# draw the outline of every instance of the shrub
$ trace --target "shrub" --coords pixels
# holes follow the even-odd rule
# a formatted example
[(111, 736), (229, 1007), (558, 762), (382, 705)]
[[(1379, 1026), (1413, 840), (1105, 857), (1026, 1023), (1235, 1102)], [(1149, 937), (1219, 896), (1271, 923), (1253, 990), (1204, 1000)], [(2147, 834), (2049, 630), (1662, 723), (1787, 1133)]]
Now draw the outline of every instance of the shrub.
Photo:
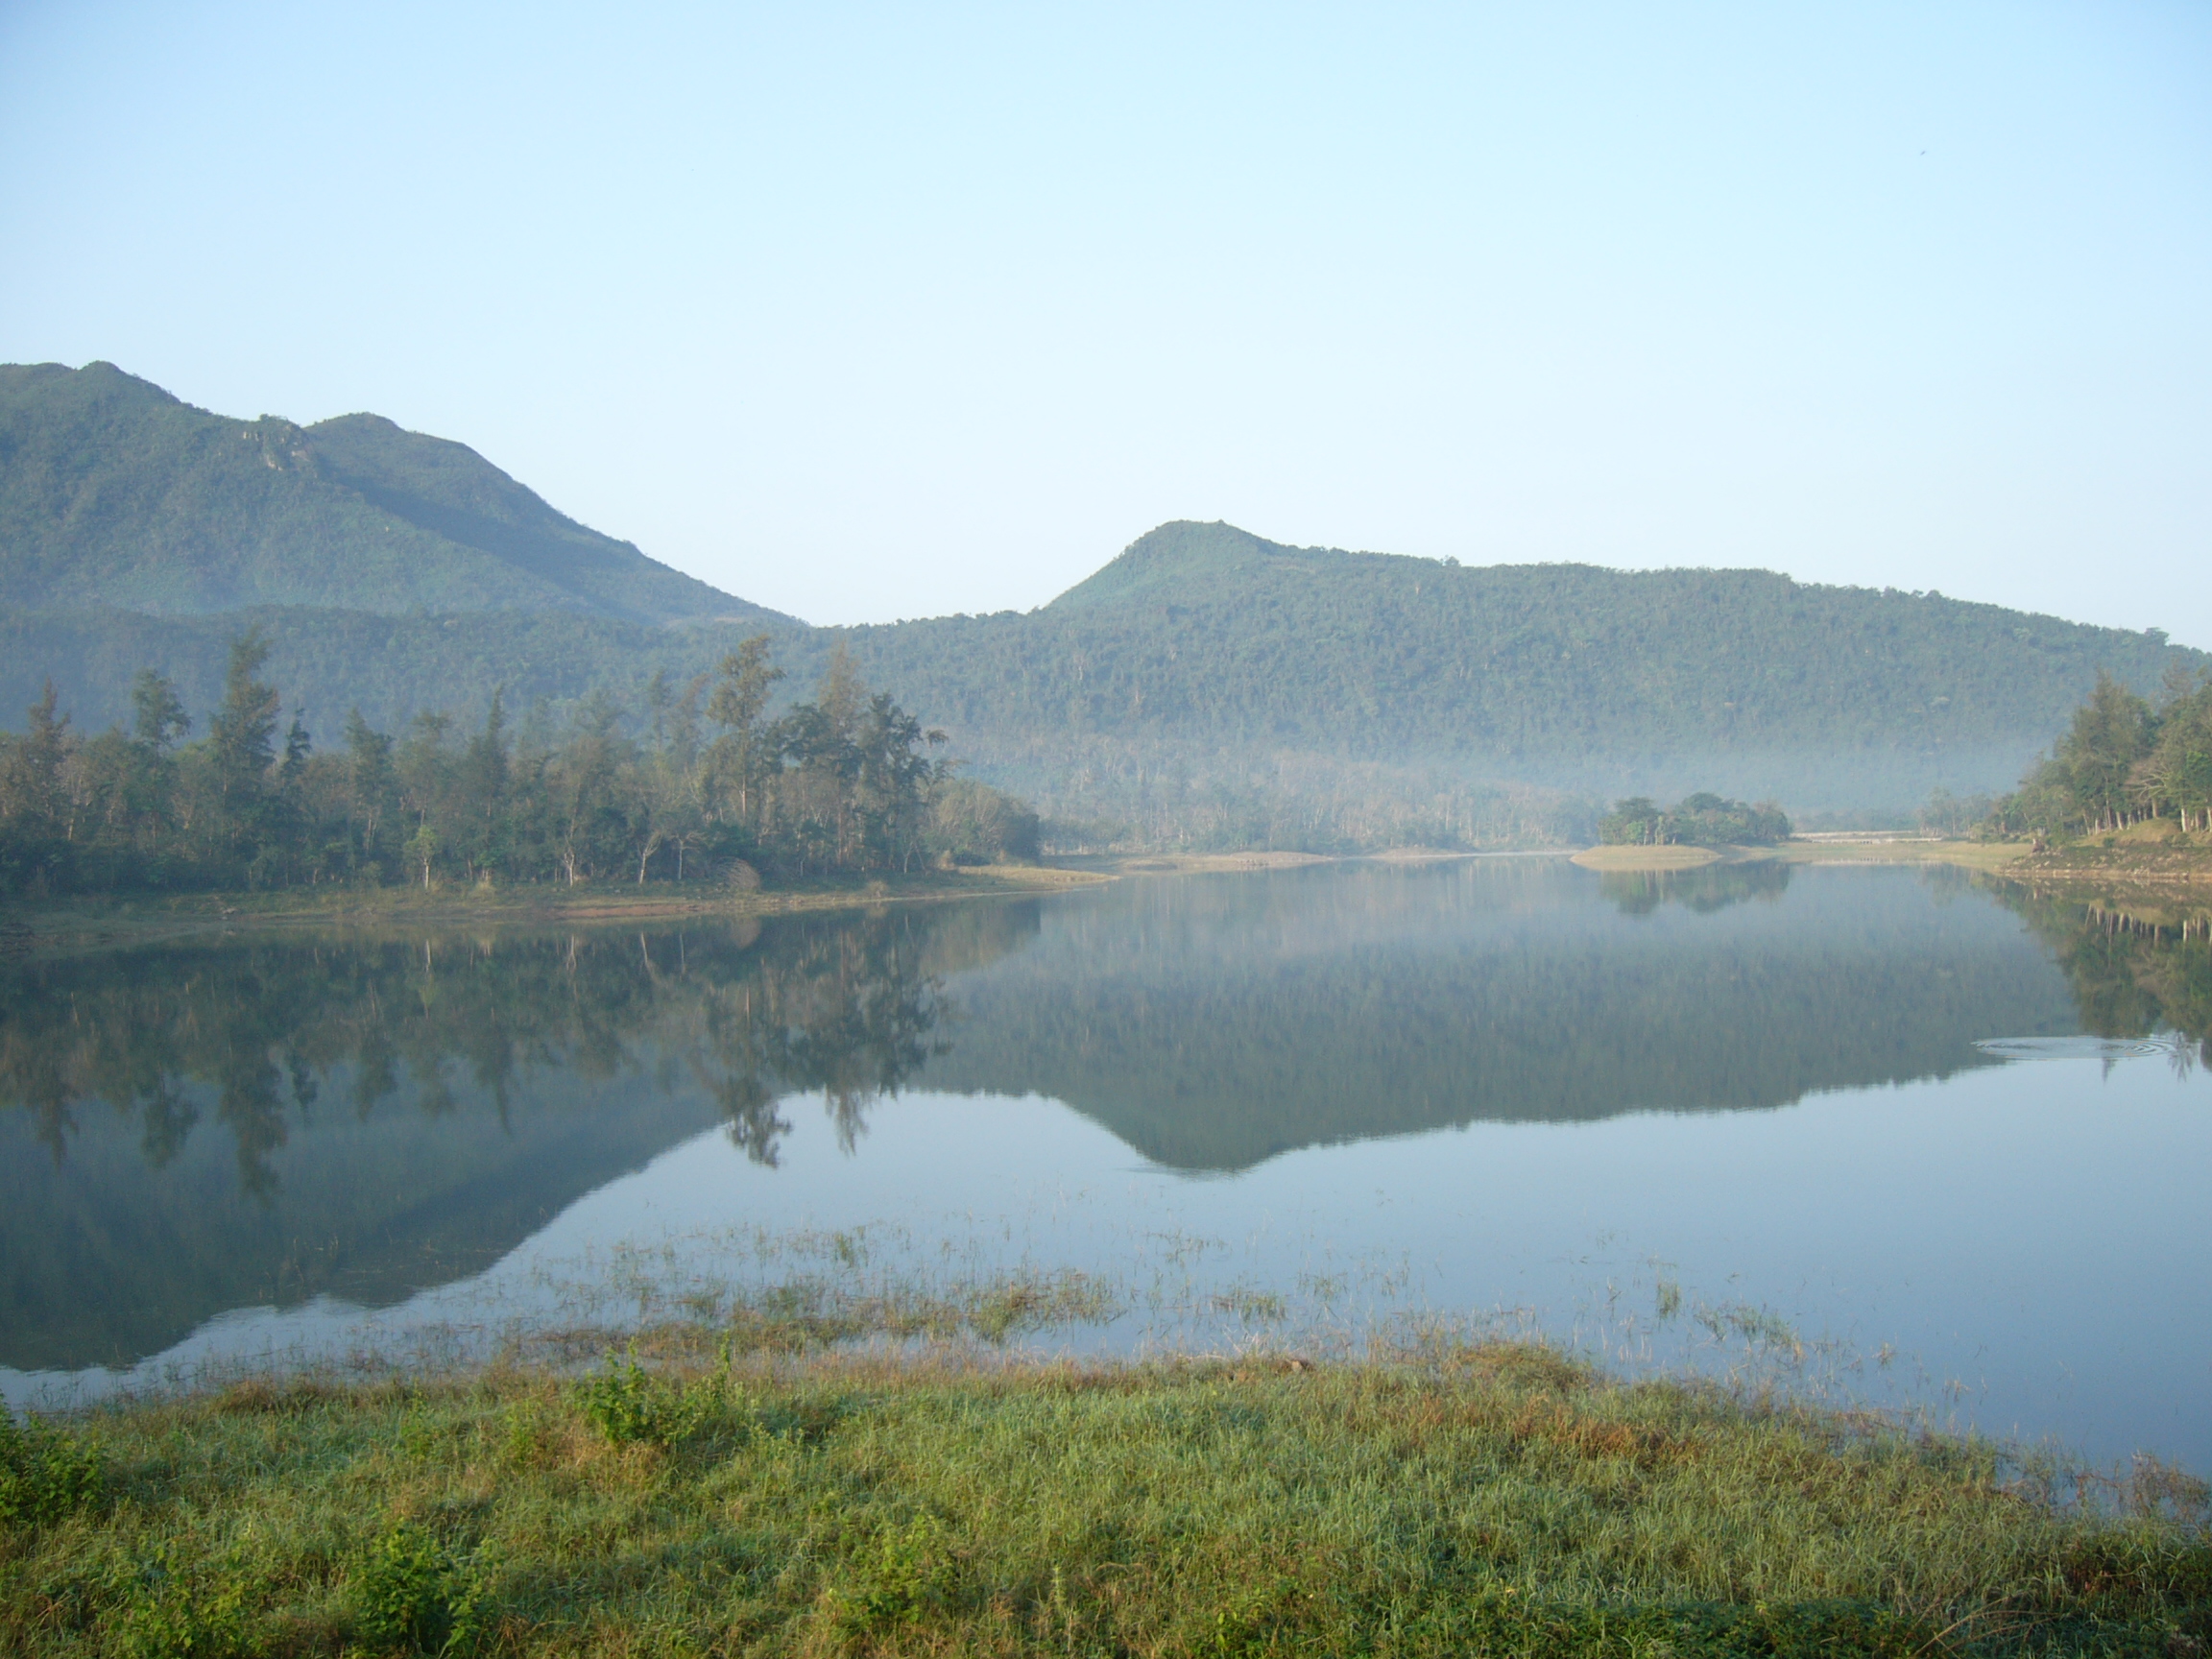
[(684, 1437), (688, 1427), (682, 1390), (643, 1369), (637, 1360), (634, 1347), (625, 1361), (617, 1362), (611, 1348), (607, 1355), (608, 1370), (585, 1379), (577, 1385), (578, 1404), (585, 1417), (612, 1445), (622, 1446), (642, 1443), (665, 1447)]
[(357, 1624), (362, 1635), (384, 1649), (421, 1653), (448, 1654), (471, 1651), (480, 1633), (486, 1562), (457, 1556), (448, 1547), (421, 1527), (402, 1521), (389, 1528), (371, 1546), (356, 1575), (355, 1601)]
[(619, 1363), (609, 1349), (606, 1371), (579, 1382), (576, 1392), (581, 1413), (613, 1445), (651, 1444), (664, 1449), (710, 1430), (733, 1429), (748, 1434), (758, 1425), (751, 1398), (731, 1385), (732, 1342), (726, 1337), (719, 1369), (686, 1386), (648, 1372), (637, 1362), (634, 1346)]
[(0, 1404), (0, 1528), (29, 1529), (58, 1519), (93, 1501), (104, 1483), (99, 1449), (82, 1438), (60, 1431), (34, 1418), (19, 1426), (5, 1406)]
[(917, 1622), (948, 1600), (954, 1579), (944, 1524), (933, 1514), (922, 1513), (902, 1527), (886, 1524), (877, 1530), (870, 1547), (854, 1555), (846, 1584), (831, 1592), (841, 1623), (863, 1631)]
[(253, 1639), (245, 1575), (236, 1570), (195, 1573), (180, 1561), (175, 1542), (162, 1542), (137, 1567), (124, 1570), (124, 1610), (118, 1623), (116, 1650), (128, 1659), (243, 1659), (261, 1650)]

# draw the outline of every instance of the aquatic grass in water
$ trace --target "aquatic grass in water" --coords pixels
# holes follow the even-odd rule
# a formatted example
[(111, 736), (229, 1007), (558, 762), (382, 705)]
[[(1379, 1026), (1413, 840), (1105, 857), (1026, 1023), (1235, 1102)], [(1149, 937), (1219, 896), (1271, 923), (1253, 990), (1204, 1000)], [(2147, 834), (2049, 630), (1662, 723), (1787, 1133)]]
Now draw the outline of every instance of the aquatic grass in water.
[[(843, 1347), (918, 1353), (969, 1345), (1026, 1352), (1136, 1358), (1287, 1351), (1348, 1361), (1417, 1354), (1479, 1340), (1545, 1341), (1627, 1376), (1705, 1377), (1737, 1388), (1837, 1405), (1879, 1404), (1940, 1423), (1951, 1401), (1943, 1383), (1890, 1350), (1870, 1357), (1843, 1339), (1805, 1336), (1772, 1310), (1733, 1299), (1708, 1300), (1664, 1262), (1596, 1284), (1565, 1317), (1527, 1308), (1454, 1309), (1436, 1305), (1421, 1269), (1401, 1251), (1342, 1252), (1323, 1237), (1235, 1240), (1187, 1229), (1125, 1231), (1078, 1201), (1062, 1201), (1051, 1231), (1007, 1218), (935, 1231), (910, 1225), (709, 1228), (533, 1261), (525, 1272), (445, 1289), (416, 1318), (363, 1312), (339, 1339), (162, 1369), (125, 1392), (180, 1394), (308, 1373), (369, 1379), (450, 1376), (502, 1358), (586, 1368), (611, 1346), (641, 1341), (648, 1356), (701, 1363), (695, 1334), (715, 1328), (743, 1355), (807, 1355)], [(1286, 1253), (1310, 1262), (1286, 1286), (1271, 1282), (1265, 1270)], [(1053, 1256), (1075, 1253), (1117, 1264), (1104, 1270), (1053, 1263)]]
[[(1892, 1348), (1866, 1352), (1849, 1339), (1806, 1334), (1773, 1309), (1734, 1298), (1708, 1298), (1661, 1261), (1598, 1283), (1565, 1315), (1528, 1308), (1455, 1309), (1438, 1305), (1421, 1269), (1402, 1252), (1341, 1253), (1319, 1235), (1293, 1241), (1288, 1252), (1330, 1266), (1301, 1270), (1287, 1286), (1269, 1282), (1265, 1268), (1284, 1252), (1284, 1238), (1239, 1242), (1188, 1230), (1119, 1232), (1073, 1202), (1064, 1205), (1054, 1232), (998, 1225), (939, 1233), (891, 1224), (834, 1230), (716, 1229), (541, 1268), (538, 1285), (563, 1312), (561, 1322), (509, 1331), (520, 1352), (562, 1346), (574, 1358), (660, 1325), (724, 1319), (744, 1347), (798, 1353), (847, 1342), (1025, 1342), (1039, 1351), (1135, 1357), (1237, 1353), (1257, 1346), (1356, 1360), (1468, 1340), (1543, 1340), (1630, 1376), (1693, 1377), (1839, 1406), (1875, 1404), (1940, 1422), (1960, 1388)], [(1042, 1264), (1080, 1247), (1086, 1231), (1093, 1258), (1119, 1264), (1103, 1270)]]

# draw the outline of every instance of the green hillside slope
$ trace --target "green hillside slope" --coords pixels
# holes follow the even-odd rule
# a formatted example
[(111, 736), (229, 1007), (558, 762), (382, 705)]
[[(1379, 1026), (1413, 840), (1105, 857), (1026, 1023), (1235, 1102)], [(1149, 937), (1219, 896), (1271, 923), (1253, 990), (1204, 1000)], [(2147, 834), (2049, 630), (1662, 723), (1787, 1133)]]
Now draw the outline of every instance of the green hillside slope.
[[(333, 741), (349, 707), (390, 731), (430, 704), (473, 720), (500, 684), (518, 711), (542, 701), (551, 714), (598, 688), (639, 709), (655, 672), (679, 685), (712, 667), (741, 636), (766, 626), (800, 694), (842, 640), (869, 681), (952, 735), (952, 752), (1059, 817), (1118, 822), (1146, 844), (1348, 846), (1424, 840), (1491, 844), (1545, 838), (1551, 807), (1487, 787), (1504, 781), (1592, 799), (1712, 788), (1739, 798), (1776, 797), (1794, 811), (1909, 808), (1939, 782), (1957, 792), (2009, 787), (2104, 669), (2148, 693), (2171, 665), (2212, 661), (2161, 639), (1931, 596), (1811, 587), (1756, 571), (1620, 573), (1572, 565), (1458, 569), (1427, 561), (1283, 548), (1216, 529), (1185, 564), (1157, 557), (1172, 527), (1044, 610), (841, 630), (743, 620), (665, 626), (552, 608), (396, 615), (299, 606), (174, 617), (117, 610), (0, 612), (0, 709), (21, 709), (50, 673), (84, 728), (126, 717), (130, 675), (149, 663), (173, 676), (192, 709), (211, 705), (231, 635), (257, 621), (276, 644), (270, 673), (324, 743)], [(1240, 541), (1257, 550), (1243, 566), (1218, 556)]]
[(1913, 772), (1983, 768), (1993, 752), (2007, 782), (2022, 758), (2061, 725), (2102, 669), (2150, 688), (2172, 661), (2211, 662), (2164, 639), (1923, 594), (1808, 586), (1760, 570), (1615, 571), (1578, 565), (1465, 567), (1422, 559), (1281, 546), (1224, 524), (1171, 523), (1152, 532), (1082, 585), (1032, 614), (940, 619), (853, 631), (853, 646), (871, 672), (940, 721), (1006, 757), (1100, 746), (1094, 739), (1477, 760), (1505, 776), (1575, 778), (1685, 757), (1842, 756)]
[(108, 364), (0, 366), (0, 595), (10, 607), (37, 611), (107, 607), (169, 614), (210, 613), (263, 604), (387, 612), (551, 608), (640, 622), (715, 616), (787, 622), (645, 557), (636, 548), (573, 522), (462, 444), (413, 434), (375, 415), (350, 415), (304, 428), (270, 416), (249, 422), (199, 410)]

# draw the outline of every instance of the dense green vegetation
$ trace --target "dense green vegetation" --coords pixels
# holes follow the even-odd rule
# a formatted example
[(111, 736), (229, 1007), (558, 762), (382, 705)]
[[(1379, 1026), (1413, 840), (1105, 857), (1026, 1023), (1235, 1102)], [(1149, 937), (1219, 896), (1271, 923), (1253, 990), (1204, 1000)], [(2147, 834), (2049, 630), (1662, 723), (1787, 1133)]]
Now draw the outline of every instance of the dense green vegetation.
[[(73, 371), (59, 365), (0, 365), (0, 594), (11, 608), (46, 612), (94, 606), (178, 615), (283, 604), (382, 613), (550, 609), (648, 622), (697, 616), (788, 622), (646, 558), (635, 548), (574, 523), (463, 445), (406, 432), (375, 415), (349, 415), (303, 428), (273, 416), (247, 422), (196, 409), (108, 363)], [(491, 687), (466, 688), (479, 702)]]
[(855, 658), (1053, 813), (1126, 812), (1183, 774), (1233, 782), (1286, 755), (1401, 763), (1448, 761), (1465, 778), (1511, 779), (1591, 794), (1707, 788), (1808, 807), (1911, 804), (1936, 783), (1984, 787), (2006, 781), (2103, 670), (2147, 688), (2175, 661), (2201, 667), (2207, 659), (2151, 635), (2126, 635), (1927, 594), (1811, 587), (1759, 570), (1623, 572), (1570, 565), (1467, 567), (1416, 559), (1281, 546), (1225, 525), (1169, 524), (1144, 537), (1099, 573), (1034, 614), (943, 618), (851, 632)]
[(1961, 796), (2003, 787), (2104, 671), (2139, 693), (2208, 659), (2163, 639), (1916, 593), (1813, 587), (1759, 570), (1610, 571), (1576, 565), (1489, 566), (1280, 545), (1222, 524), (1168, 523), (1043, 610), (819, 631), (740, 603), (571, 522), (466, 448), (357, 415), (305, 428), (206, 415), (106, 365), (0, 369), (0, 708), (32, 703), (49, 677), (86, 726), (128, 720), (131, 674), (151, 663), (196, 708), (219, 697), (230, 638), (256, 625), (314, 742), (337, 746), (349, 709), (394, 733), (429, 709), (478, 726), (499, 686), (517, 709), (543, 702), (558, 720), (593, 696), (620, 705), (637, 736), (654, 679), (684, 685), (763, 628), (803, 685), (843, 648), (864, 678), (950, 739), (980, 779), (1037, 802), (1061, 845), (1210, 848), (1562, 845), (1589, 839), (1599, 799), (1703, 789), (1827, 815), (1907, 811), (1937, 785)]
[(1655, 846), (1675, 844), (1707, 847), (1769, 845), (1789, 839), (1793, 831), (1790, 818), (1771, 802), (1753, 805), (1703, 792), (1689, 796), (1672, 807), (1662, 808), (1646, 797), (1620, 801), (1599, 825), (1601, 843)]
[(497, 689), (479, 731), (458, 739), (446, 714), (420, 713), (397, 742), (352, 713), (341, 753), (320, 755), (297, 715), (278, 743), (281, 697), (260, 675), (270, 648), (258, 634), (234, 640), (223, 696), (198, 743), (179, 744), (193, 724), (172, 684), (150, 669), (132, 682), (133, 724), (80, 739), (49, 683), (20, 737), (0, 733), (0, 893), (352, 884), (579, 880), (595, 878), (757, 879), (757, 866), (805, 877), (1036, 855), (1036, 817), (1023, 806), (926, 757), (941, 741), (882, 693), (869, 693), (842, 653), (832, 657), (813, 698), (769, 718), (771, 691), (781, 678), (764, 635), (742, 642), (719, 666), (678, 689), (660, 677), (649, 685), (643, 741), (626, 734), (621, 710), (603, 695), (584, 699), (558, 736), (541, 718), (511, 733)]
[(1963, 751), (2020, 731), (2031, 710), (2067, 707), (2104, 666), (2133, 684), (2151, 684), (2175, 657), (2159, 635), (2128, 636), (1925, 594), (1807, 587), (1761, 570), (1623, 572), (1574, 565), (1466, 567), (1419, 559), (1281, 546), (1225, 525), (1169, 524), (1144, 537), (1097, 574), (1030, 617), (950, 618), (853, 631), (853, 648), (872, 672), (962, 730), (1177, 734), (1328, 751), (1354, 744), (1392, 754), (1463, 753), (1512, 760), (1658, 751), (1899, 748), (1913, 752)]
[[(36, 1506), (0, 1525), (0, 1646), (56, 1655), (833, 1653), (1838, 1655), (2082, 1653), (2173, 1659), (2212, 1636), (2212, 1553), (2201, 1484), (2151, 1467), (2122, 1490), (2119, 1513), (2077, 1509), (1987, 1448), (1665, 1383), (1620, 1386), (1548, 1350), (1481, 1343), (1356, 1367), (1262, 1360), (1115, 1368), (761, 1363), (745, 1353), (807, 1340), (803, 1321), (746, 1310), (717, 1368), (614, 1363), (576, 1381), (520, 1371), (415, 1385), (246, 1384), (215, 1397), (142, 1406), (20, 1437)], [(662, 1347), (694, 1354), (709, 1333), (668, 1333)]]
[(2212, 832), (2212, 669), (2193, 674), (2177, 667), (2167, 677), (2157, 708), (2110, 677), (2101, 675), (2088, 699), (2075, 711), (2069, 729), (2023, 781), (2019, 789), (1992, 805), (1987, 823), (1996, 833), (2033, 833), (2038, 839), (2118, 830), (2147, 820), (2168, 820), (2180, 834)]

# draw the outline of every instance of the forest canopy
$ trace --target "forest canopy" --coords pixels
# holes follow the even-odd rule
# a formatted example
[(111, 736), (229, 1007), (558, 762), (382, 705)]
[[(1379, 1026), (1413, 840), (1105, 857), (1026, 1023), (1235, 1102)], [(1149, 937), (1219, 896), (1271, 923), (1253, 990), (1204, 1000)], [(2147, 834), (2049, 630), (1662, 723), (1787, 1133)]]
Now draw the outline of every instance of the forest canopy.
[(2015, 791), (1995, 803), (1985, 823), (1992, 832), (2048, 839), (2114, 831), (2147, 820), (2170, 820), (2181, 833), (2212, 831), (2212, 671), (2176, 668), (2167, 676), (2156, 705), (2104, 674), (2049, 754), (2039, 759)]
[(1768, 845), (1789, 839), (1793, 831), (1790, 817), (1774, 803), (1748, 805), (1705, 791), (1692, 795), (1666, 809), (1642, 797), (1620, 801), (1599, 824), (1600, 843), (1659, 846), (1675, 844), (1704, 847)]

